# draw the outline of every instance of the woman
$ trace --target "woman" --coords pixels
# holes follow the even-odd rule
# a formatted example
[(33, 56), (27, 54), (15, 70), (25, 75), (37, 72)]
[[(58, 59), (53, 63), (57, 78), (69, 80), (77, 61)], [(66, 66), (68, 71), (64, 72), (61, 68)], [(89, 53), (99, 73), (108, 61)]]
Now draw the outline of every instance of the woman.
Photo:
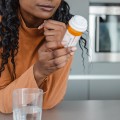
[(66, 31), (66, 26), (71, 16), (69, 12), (69, 7), (67, 3), (63, 0), (4, 0), (0, 0), (0, 12), (1, 16), (0, 21), (0, 62), (1, 66), (0, 71), (0, 112), (7, 113), (12, 112), (12, 93), (14, 89), (21, 88), (38, 88), (43, 89), (45, 93), (43, 103), (43, 109), (49, 109), (53, 107), (60, 102), (63, 98), (65, 93), (67, 80), (73, 55), (77, 47), (64, 48), (65, 43), (62, 42), (62, 40)]

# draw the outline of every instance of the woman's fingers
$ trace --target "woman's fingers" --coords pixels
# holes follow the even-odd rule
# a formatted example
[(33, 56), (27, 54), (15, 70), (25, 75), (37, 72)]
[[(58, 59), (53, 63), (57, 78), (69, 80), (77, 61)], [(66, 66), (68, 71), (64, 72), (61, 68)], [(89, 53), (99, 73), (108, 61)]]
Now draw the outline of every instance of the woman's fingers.
[[(55, 38), (51, 37), (49, 37), (49, 41), (50, 39), (51, 38), (51, 41), (49, 42), (47, 42), (45, 43), (46, 49), (56, 50), (62, 48), (64, 48), (64, 45), (65, 47), (67, 43), (65, 42), (57, 41), (52, 41), (52, 39), (55, 40), (53, 39)], [(78, 49), (76, 47), (73, 47), (69, 48), (65, 48), (69, 50), (70, 49)]]
[(47, 20), (44, 24), (44, 28), (45, 28), (49, 30), (65, 30), (66, 29), (66, 25), (64, 23), (53, 20)]
[[(53, 67), (60, 68), (61, 65), (63, 65), (63, 63), (67, 63), (67, 62), (70, 57), (72, 53), (73, 55), (76, 49), (74, 46), (73, 48), (66, 49), (68, 48), (64, 49), (57, 50), (53, 52), (50, 53), (52, 53), (51, 56), (51, 60), (50, 60), (46, 63), (49, 64), (49, 68)], [(53, 57), (53, 58), (52, 59), (52, 57)]]
[(71, 47), (67, 48), (63, 48), (55, 50), (52, 52), (54, 57), (56, 58), (59, 57), (69, 54), (70, 54), (76, 51), (78, 49), (75, 47)]
[(41, 61), (45, 61), (43, 62), (48, 61), (52, 59), (53, 59), (53, 55), (52, 52), (43, 52), (39, 51), (38, 54), (40, 62)]
[(53, 20), (47, 20), (44, 24), (44, 33), (46, 41), (46, 48), (53, 50), (62, 48), (63, 47), (68, 43), (62, 43), (62, 40), (66, 31), (66, 25), (64, 23)]
[(67, 62), (70, 57), (70, 55), (68, 53), (67, 55), (59, 57), (60, 58), (51, 59), (53, 60), (48, 61), (49, 67), (54, 67), (59, 68), (59, 66), (63, 63), (67, 63)]
[(39, 59), (43, 61), (47, 61), (61, 57), (67, 55), (73, 55), (74, 53), (77, 49), (76, 47), (71, 47), (67, 48), (63, 48), (52, 51), (43, 52), (39, 51), (38, 54), (39, 52)]
[(65, 23), (53, 20), (47, 20), (47, 22), (57, 25), (63, 26), (65, 29), (66, 27)]
[(45, 36), (52, 36), (56, 35), (57, 31), (55, 30), (46, 30), (44, 33)]
[(55, 70), (54, 71), (57, 69), (63, 68), (66, 64), (66, 62), (64, 62), (58, 65), (56, 65), (52, 67), (47, 68), (47, 70), (51, 71)]
[(46, 42), (45, 45), (47, 49), (56, 50), (54, 49), (59, 49), (64, 47), (62, 43), (59, 41), (56, 41), (52, 42)]

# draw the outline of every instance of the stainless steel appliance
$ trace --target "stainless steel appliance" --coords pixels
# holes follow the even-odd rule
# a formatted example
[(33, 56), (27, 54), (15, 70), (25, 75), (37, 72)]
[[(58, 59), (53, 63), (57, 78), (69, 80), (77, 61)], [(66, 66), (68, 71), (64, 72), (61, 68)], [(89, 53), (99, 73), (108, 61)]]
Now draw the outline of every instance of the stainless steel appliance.
[(120, 62), (120, 4), (114, 4), (116, 5), (110, 4), (90, 4), (89, 11), (89, 33), (90, 37), (89, 44), (89, 50), (90, 54), (89, 61), (94, 62)]

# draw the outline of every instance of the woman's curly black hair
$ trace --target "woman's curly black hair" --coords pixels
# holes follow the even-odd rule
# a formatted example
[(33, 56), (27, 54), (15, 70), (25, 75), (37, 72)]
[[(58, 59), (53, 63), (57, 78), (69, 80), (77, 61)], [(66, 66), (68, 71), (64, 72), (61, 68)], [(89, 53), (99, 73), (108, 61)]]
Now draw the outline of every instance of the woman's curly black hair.
[[(2, 16), (2, 21), (0, 23), (0, 48), (2, 52), (0, 53), (0, 57), (2, 60), (0, 70), (0, 77), (5, 68), (5, 64), (6, 66), (8, 63), (8, 59), (10, 59), (13, 67), (13, 79), (17, 78), (16, 77), (15, 70), (15, 57), (18, 52), (19, 44), (19, 37), (18, 39), (19, 34), (19, 30), (20, 22), (18, 16), (19, 4), (19, 0), (0, 0), (0, 16)], [(60, 5), (55, 14), (52, 18), (55, 20), (63, 22), (66, 24), (68, 24), (68, 22), (71, 18), (73, 15), (70, 14), (70, 8), (68, 4), (63, 0), (62, 0)], [(85, 42), (86, 44), (86, 39)]]

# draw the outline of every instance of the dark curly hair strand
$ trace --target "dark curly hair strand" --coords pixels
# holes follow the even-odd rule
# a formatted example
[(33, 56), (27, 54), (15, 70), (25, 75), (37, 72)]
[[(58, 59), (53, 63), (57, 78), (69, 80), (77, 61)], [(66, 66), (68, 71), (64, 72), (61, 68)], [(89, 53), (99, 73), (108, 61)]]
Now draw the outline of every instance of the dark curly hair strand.
[(15, 78), (15, 64), (14, 60), (16, 53), (17, 55), (18, 49), (18, 28), (20, 24), (19, 20), (18, 19), (17, 12), (18, 14), (18, 9), (19, 3), (18, 5), (18, 0), (1, 0), (0, 5), (0, 13), (2, 17), (2, 20), (0, 24), (0, 33), (1, 39), (0, 44), (0, 48), (2, 48), (2, 52), (1, 55), (2, 61), (0, 71), (0, 77), (3, 70), (4, 72), (5, 66), (8, 62), (8, 58), (10, 57), (11, 58), (11, 62), (13, 66), (13, 75)]

